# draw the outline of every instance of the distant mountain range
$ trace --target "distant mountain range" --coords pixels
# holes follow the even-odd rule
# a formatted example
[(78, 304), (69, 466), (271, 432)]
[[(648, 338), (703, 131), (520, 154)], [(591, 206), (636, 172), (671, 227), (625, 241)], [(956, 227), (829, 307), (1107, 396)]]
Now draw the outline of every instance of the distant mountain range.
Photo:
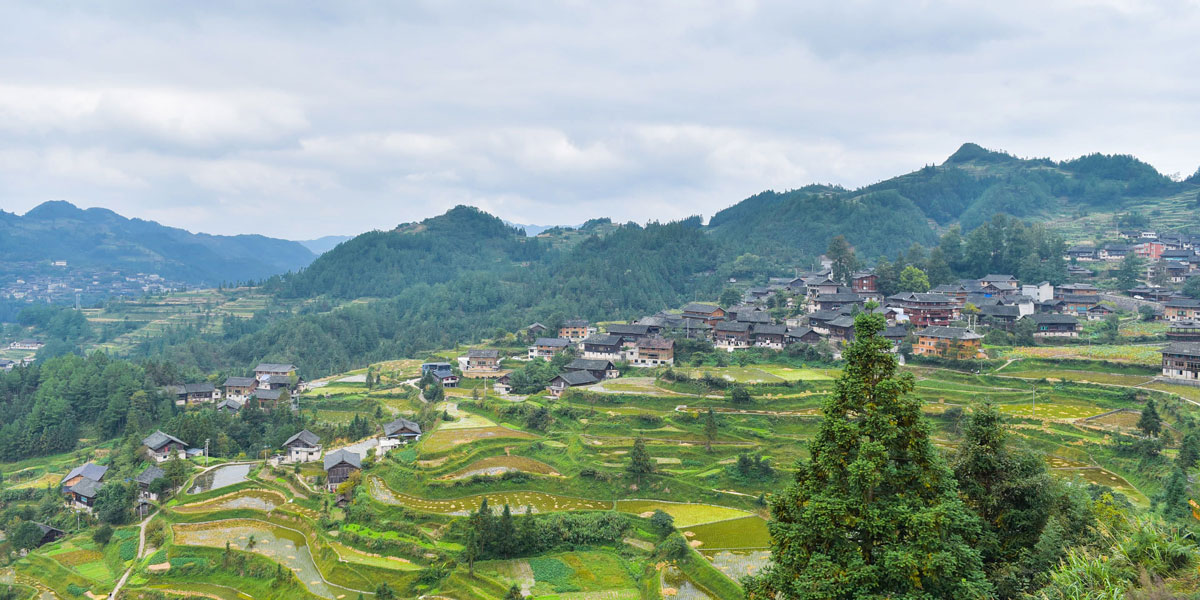
[(214, 235), (190, 232), (146, 220), (126, 218), (108, 209), (98, 208), (81, 209), (66, 201), (49, 201), (21, 215), (0, 211), (0, 260), (8, 277), (21, 276), (21, 264), (29, 264), (31, 268), (64, 260), (70, 268), (91, 268), (129, 273), (154, 273), (169, 280), (198, 285), (209, 285), (263, 278), (304, 268), (317, 256), (302, 243), (256, 235)]
[(330, 235), (310, 240), (301, 240), (297, 241), (316, 255), (322, 254), (334, 248), (339, 244), (351, 239), (355, 236), (335, 235)]

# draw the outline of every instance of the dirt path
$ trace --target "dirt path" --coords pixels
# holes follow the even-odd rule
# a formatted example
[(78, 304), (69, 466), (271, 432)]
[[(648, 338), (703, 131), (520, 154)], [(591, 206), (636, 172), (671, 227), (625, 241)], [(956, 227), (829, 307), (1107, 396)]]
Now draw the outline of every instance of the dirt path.
[[(157, 516), (157, 510), (149, 515), (139, 523), (139, 543), (137, 553), (134, 562), (135, 565), (143, 557), (145, 550), (145, 541), (146, 527), (150, 520)], [(130, 576), (135, 566), (130, 566), (118, 581), (109, 597), (113, 600), (120, 600), (120, 592)]]

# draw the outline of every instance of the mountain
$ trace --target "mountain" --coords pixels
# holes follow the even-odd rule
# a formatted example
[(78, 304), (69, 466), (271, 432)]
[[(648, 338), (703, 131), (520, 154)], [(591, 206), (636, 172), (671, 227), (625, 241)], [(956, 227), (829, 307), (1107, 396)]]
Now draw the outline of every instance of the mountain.
[(9, 275), (21, 275), (13, 266), (21, 263), (38, 265), (54, 261), (66, 261), (71, 268), (90, 268), (131, 273), (141, 272), (157, 274), (169, 280), (198, 285), (215, 285), (219, 283), (259, 279), (306, 267), (315, 255), (300, 243), (257, 235), (222, 236), (191, 232), (140, 219), (130, 219), (104, 208), (81, 209), (66, 201), (51, 201), (42, 204), (21, 215), (0, 211), (0, 263), (5, 264)]
[(516, 223), (505, 220), (505, 224), (515, 228), (524, 230), (527, 236), (534, 237), (548, 230), (565, 226), (554, 225), (548, 226)]
[(315, 255), (320, 255), (332, 249), (342, 242), (352, 239), (355, 236), (331, 235), (309, 240), (299, 240), (298, 243), (309, 249)]

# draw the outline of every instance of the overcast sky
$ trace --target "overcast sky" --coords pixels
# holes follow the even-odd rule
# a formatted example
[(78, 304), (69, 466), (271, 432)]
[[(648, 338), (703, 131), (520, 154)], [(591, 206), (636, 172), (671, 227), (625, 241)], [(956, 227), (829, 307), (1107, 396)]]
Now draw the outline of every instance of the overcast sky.
[(1200, 161), (1200, 3), (1179, 1), (831, 2), (405, 2), (389, 7), (364, 2), (154, 2), (0, 3), (0, 209), (21, 213), (46, 200), (61, 199), (209, 233), (260, 233), (296, 239), (359, 232), (424, 218), (465, 202), (521, 224), (574, 224), (595, 216), (641, 221), (713, 213), (764, 189), (783, 190), (814, 182), (859, 186), (942, 161), (966, 140), (1027, 157), (1068, 158), (1091, 152), (1132, 153), (1167, 173), (1191, 174)]

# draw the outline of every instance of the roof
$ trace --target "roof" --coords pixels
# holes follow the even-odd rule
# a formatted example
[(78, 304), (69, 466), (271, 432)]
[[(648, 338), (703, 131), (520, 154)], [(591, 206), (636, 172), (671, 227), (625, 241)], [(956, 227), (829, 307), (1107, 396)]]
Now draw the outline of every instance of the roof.
[(815, 334), (815, 330), (809, 327), (797, 327), (799, 328), (787, 329), (786, 335), (790, 337), (800, 338), (806, 336), (810, 334)]
[(605, 334), (596, 334), (589, 337), (582, 341), (585, 345), (587, 344), (607, 346), (613, 346), (620, 345), (622, 340), (620, 336)]
[(889, 301), (924, 303), (949, 303), (953, 302), (953, 298), (945, 294), (939, 293), (919, 293), (912, 292), (898, 294), (888, 297)]
[(138, 475), (133, 479), (140, 484), (148, 485), (154, 481), (165, 476), (165, 471), (161, 468), (157, 466), (151, 466)]
[(168, 386), (174, 394), (191, 394), (208, 393), (210, 394), (215, 391), (215, 386), (210, 383), (187, 383), (187, 384)]
[(1015, 318), (1020, 316), (1020, 312), (1019, 307), (1012, 305), (988, 305), (980, 308), (980, 312), (985, 316), (994, 317), (1010, 317)]
[(171, 441), (186, 447), (186, 443), (175, 437), (164, 433), (159, 430), (155, 432), (143, 440), (143, 445), (151, 449), (156, 450), (166, 445)]
[(606, 370), (614, 368), (612, 361), (601, 359), (588, 359), (578, 358), (565, 365), (564, 369), (568, 371), (585, 370)]
[(654, 349), (673, 349), (674, 345), (674, 340), (672, 340), (660, 337), (650, 337), (637, 341), (637, 348)]
[(249, 387), (255, 384), (257, 380), (252, 377), (228, 377), (224, 383), (224, 387)]
[(528, 330), (532, 330), (536, 329), (543, 330), (547, 329), (547, 327), (539, 322), (535, 322), (525, 328)]
[(1098, 304), (1089, 308), (1089, 312), (1094, 311), (1102, 311), (1113, 312), (1111, 308), (1102, 304)]
[(1006, 274), (990, 274), (980, 279), (981, 282), (989, 282), (993, 283), (998, 282), (1017, 282), (1016, 278), (1014, 276)]
[(103, 484), (96, 480), (85, 477), (75, 484), (68, 488), (68, 490), (80, 496), (90, 498), (94, 498)]
[(718, 332), (748, 333), (752, 323), (732, 321), (719, 322), (714, 328)]
[(712, 314), (721, 309), (720, 306), (702, 303), (693, 302), (684, 306), (682, 310), (686, 312), (705, 314)]
[(295, 366), (291, 364), (269, 363), (261, 363), (255, 367), (255, 372), (287, 372), (296, 370)]
[(399, 418), (383, 426), (384, 435), (389, 437), (398, 433), (405, 432), (413, 433), (418, 435), (421, 434), (421, 429), (418, 423), (402, 418)]
[(266, 377), (264, 381), (268, 384), (272, 385), (279, 384), (291, 384), (293, 381), (291, 376), (274, 374)]
[(631, 324), (614, 324), (607, 326), (607, 332), (611, 335), (624, 335), (643, 336), (648, 335), (649, 331), (649, 326), (645, 325)]
[(1071, 315), (1052, 313), (1037, 313), (1026, 317), (1031, 319), (1035, 324), (1078, 324), (1078, 319)]
[(217, 405), (216, 409), (231, 409), (235, 411), (238, 411), (242, 409), (245, 404), (235, 399), (227, 398)]
[(323, 465), (325, 472), (342, 463), (345, 463), (357, 468), (361, 469), (362, 465), (360, 455), (345, 449), (344, 448), (325, 454)]
[(281, 397), (283, 390), (279, 389), (265, 390), (267, 389), (258, 389), (253, 393), (253, 397), (263, 400), (268, 400), (272, 401), (277, 400)]
[(923, 337), (931, 337), (944, 339), (967, 340), (981, 339), (983, 337), (965, 328), (945, 326), (931, 326), (922, 330), (917, 334)]
[(30, 521), (34, 525), (38, 527), (42, 532), (43, 536), (51, 532), (66, 533), (62, 530), (42, 523)]
[(763, 335), (784, 335), (787, 333), (787, 329), (785, 325), (768, 324), (756, 325), (753, 331), (756, 335), (762, 334)]
[(1096, 286), (1086, 283), (1069, 283), (1058, 286), (1060, 290), (1099, 290)]
[(896, 338), (903, 338), (907, 336), (908, 332), (907, 328), (902, 325), (893, 325), (885, 328), (884, 332), (882, 333), (882, 337), (891, 339)]
[(563, 327), (587, 327), (590, 325), (589, 321), (581, 319), (571, 319), (563, 322)]
[(1062, 299), (1065, 303), (1084, 304), (1095, 304), (1099, 302), (1099, 296), (1096, 294), (1063, 294)]
[(283, 446), (287, 446), (295, 441), (300, 441), (312, 447), (319, 446), (320, 442), (319, 436), (312, 432), (306, 429), (304, 429), (289, 438), (284, 442)]
[(737, 321), (747, 323), (768, 323), (772, 320), (768, 312), (762, 311), (745, 311), (737, 313)]
[(1174, 308), (1200, 308), (1200, 300), (1184, 297), (1173, 298), (1165, 302), (1164, 306)]
[(854, 316), (844, 315), (829, 321), (828, 326), (836, 328), (854, 328)]
[(1176, 354), (1192, 356), (1200, 356), (1200, 342), (1175, 342), (1170, 344), (1161, 351), (1165, 354)]
[(859, 302), (863, 301), (862, 297), (854, 293), (845, 293), (839, 292), (835, 293), (821, 294), (816, 297), (816, 302)]
[(468, 350), (467, 355), (470, 358), (499, 358), (499, 350), (493, 349), (474, 349), (472, 350)]
[(600, 381), (592, 375), (588, 370), (580, 370), (578, 371), (572, 371), (564, 372), (553, 379), (560, 379), (569, 386), (577, 386), (593, 384)]
[(97, 481), (101, 481), (110, 467), (95, 464), (90, 462), (72, 469), (62, 481), (68, 481), (78, 476), (80, 476)]
[(562, 347), (569, 346), (571, 342), (569, 340), (562, 338), (548, 338), (542, 337), (535, 340), (535, 346)]

